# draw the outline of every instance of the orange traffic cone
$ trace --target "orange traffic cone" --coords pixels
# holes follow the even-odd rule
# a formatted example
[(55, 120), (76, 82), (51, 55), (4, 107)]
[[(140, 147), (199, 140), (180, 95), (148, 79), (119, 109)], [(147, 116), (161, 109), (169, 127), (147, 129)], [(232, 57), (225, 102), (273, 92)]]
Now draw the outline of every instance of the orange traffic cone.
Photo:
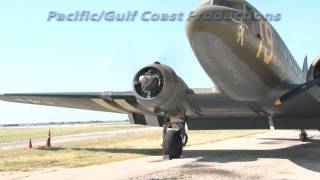
[(48, 136), (46, 144), (46, 147), (49, 148), (51, 147), (51, 133), (49, 129), (49, 131)]
[(32, 149), (32, 141), (30, 137), (29, 142), (29, 148)]

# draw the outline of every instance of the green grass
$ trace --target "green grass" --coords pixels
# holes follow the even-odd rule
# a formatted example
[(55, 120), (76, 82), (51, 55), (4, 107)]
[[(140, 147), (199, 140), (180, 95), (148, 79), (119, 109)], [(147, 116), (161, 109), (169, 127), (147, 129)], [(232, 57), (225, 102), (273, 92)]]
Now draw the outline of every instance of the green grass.
[[(156, 155), (161, 155), (160, 145), (162, 141), (162, 130), (156, 130), (149, 132), (144, 132), (139, 134), (123, 135), (110, 138), (100, 138), (92, 140), (78, 141), (60, 144), (57, 145), (50, 150), (28, 149), (20, 149), (0, 151), (0, 171), (28, 171), (41, 168), (60, 167), (65, 167), (69, 168), (100, 164), (116, 161), (123, 160), (145, 156)], [(264, 131), (189, 131), (189, 141), (188, 145), (193, 145), (211, 142), (223, 139), (259, 133)]]
[(61, 126), (37, 127), (15, 128), (0, 128), (0, 143), (6, 143), (15, 141), (19, 141), (26, 140), (30, 138), (34, 139), (35, 138), (42, 138), (47, 136), (48, 134), (49, 129), (50, 129), (53, 136), (68, 135), (83, 133), (97, 132), (102, 131), (111, 131), (124, 129), (141, 128), (146, 126), (132, 125), (128, 123), (130, 122), (121, 122), (119, 123), (111, 123), (95, 124), (73, 125)]

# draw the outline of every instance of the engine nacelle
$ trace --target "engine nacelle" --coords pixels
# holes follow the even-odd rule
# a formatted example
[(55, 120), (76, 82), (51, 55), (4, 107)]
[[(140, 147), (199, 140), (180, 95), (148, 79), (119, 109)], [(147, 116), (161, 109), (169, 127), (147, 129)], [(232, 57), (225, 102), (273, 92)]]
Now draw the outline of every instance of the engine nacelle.
[[(309, 81), (317, 78), (320, 77), (320, 58), (319, 58), (315, 60), (311, 66), (308, 71), (307, 77), (307, 81)], [(320, 102), (320, 86), (318, 83), (318, 86), (310, 89), (309, 91), (316, 100)]]
[(164, 111), (171, 112), (176, 112), (180, 110), (184, 103), (186, 99), (186, 95), (189, 88), (187, 86), (181, 78), (177, 76), (173, 69), (165, 65), (157, 64), (152, 64), (146, 66), (139, 71), (135, 76), (133, 80), (133, 86), (134, 94), (138, 101), (140, 103), (146, 108), (151, 111), (155, 113), (164, 112)]

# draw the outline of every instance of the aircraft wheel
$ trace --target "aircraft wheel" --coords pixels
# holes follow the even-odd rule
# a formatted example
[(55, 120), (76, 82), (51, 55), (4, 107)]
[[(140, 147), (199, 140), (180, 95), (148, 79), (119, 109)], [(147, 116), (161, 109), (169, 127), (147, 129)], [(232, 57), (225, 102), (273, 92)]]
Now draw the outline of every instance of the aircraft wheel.
[(163, 154), (169, 156), (169, 159), (180, 158), (180, 155), (181, 157), (183, 147), (182, 138), (179, 131), (171, 129), (165, 133), (163, 145)]
[(301, 131), (300, 136), (299, 134), (299, 139), (303, 142), (309, 142), (310, 141), (308, 137), (308, 135), (305, 131)]

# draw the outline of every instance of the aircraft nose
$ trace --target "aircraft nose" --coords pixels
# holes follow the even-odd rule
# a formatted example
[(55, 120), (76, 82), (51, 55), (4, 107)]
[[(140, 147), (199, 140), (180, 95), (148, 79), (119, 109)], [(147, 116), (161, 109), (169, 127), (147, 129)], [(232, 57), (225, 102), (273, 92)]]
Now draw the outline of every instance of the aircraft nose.
[[(233, 99), (240, 100), (256, 100), (263, 96), (265, 92), (264, 90), (259, 91), (249, 87), (265, 87), (263, 83), (256, 75), (255, 69), (251, 68), (251, 64), (256, 65), (256, 58), (252, 58), (255, 54), (251, 52), (248, 44), (245, 40), (245, 33), (239, 33), (239, 28), (242, 24), (241, 20), (234, 19), (231, 17), (225, 18), (210, 18), (211, 14), (223, 13), (224, 14), (242, 12), (238, 10), (220, 6), (205, 6), (197, 9), (194, 13), (197, 14), (194, 18), (189, 18), (186, 28), (190, 44), (198, 60), (205, 71), (218, 87), (227, 95)], [(248, 85), (248, 79), (250, 79), (250, 85)]]
[(235, 17), (235, 13), (239, 13), (240, 11), (233, 9), (221, 6), (201, 6), (191, 13), (188, 19), (186, 27), (187, 34), (190, 40), (191, 39), (193, 35), (199, 32), (208, 33), (224, 38), (224, 37), (228, 38), (228, 36), (232, 35), (236, 35), (237, 30), (235, 25), (237, 21), (234, 17)]

